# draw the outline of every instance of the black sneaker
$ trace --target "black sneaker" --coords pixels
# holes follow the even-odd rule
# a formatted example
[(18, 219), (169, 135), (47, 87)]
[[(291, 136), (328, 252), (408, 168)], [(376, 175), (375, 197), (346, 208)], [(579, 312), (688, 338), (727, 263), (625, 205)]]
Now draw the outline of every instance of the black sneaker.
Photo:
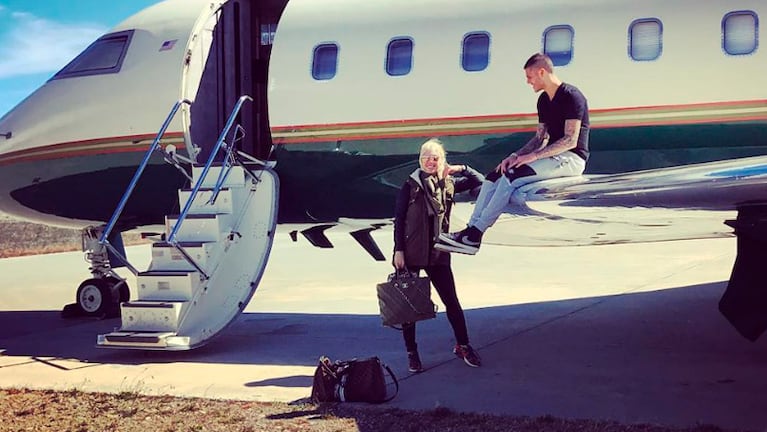
[(435, 246), (437, 249), (446, 251), (464, 253), (473, 255), (476, 254), (481, 244), (483, 232), (473, 226), (470, 226), (460, 232), (452, 233), (442, 233), (439, 237), (439, 241)]
[(418, 353), (417, 351), (408, 351), (408, 361), (409, 365), (408, 368), (409, 372), (414, 373), (419, 373), (423, 371), (423, 367)]
[(474, 367), (481, 367), (481, 359), (479, 355), (474, 350), (470, 345), (456, 345), (453, 350), (453, 353), (459, 358), (463, 359), (465, 363), (469, 366)]

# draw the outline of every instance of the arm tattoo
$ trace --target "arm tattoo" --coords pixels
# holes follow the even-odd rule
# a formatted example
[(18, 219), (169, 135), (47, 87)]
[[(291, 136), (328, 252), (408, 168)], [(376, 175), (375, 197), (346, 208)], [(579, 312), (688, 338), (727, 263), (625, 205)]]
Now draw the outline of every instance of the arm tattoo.
[(537, 125), (536, 133), (523, 147), (515, 152), (520, 155), (531, 153), (541, 149), (545, 146), (549, 136), (546, 126), (542, 122)]
[(563, 137), (555, 142), (548, 145), (539, 151), (537, 153), (538, 158), (543, 158), (555, 156), (572, 149), (576, 147), (577, 145), (582, 120), (572, 119), (565, 120), (564, 133)]

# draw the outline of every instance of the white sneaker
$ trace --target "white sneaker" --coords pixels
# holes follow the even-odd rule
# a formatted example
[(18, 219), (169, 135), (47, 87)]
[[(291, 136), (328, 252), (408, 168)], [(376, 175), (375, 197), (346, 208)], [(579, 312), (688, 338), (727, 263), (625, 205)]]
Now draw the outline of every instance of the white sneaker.
[(474, 255), (478, 252), (478, 248), (465, 245), (458, 246), (450, 244), (442, 243), (437, 242), (434, 247), (434, 248), (441, 251), (446, 252), (453, 252), (465, 254), (470, 255)]

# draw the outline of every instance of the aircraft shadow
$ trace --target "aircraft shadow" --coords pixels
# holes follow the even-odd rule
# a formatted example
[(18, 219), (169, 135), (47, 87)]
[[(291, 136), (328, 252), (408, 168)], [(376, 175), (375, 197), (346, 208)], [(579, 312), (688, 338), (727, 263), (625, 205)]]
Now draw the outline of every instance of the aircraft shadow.
[[(69, 359), (89, 363), (136, 365), (146, 363), (194, 362), (201, 363), (313, 366), (320, 355), (341, 359), (376, 355), (393, 364), (402, 362), (403, 345), (399, 331), (382, 326), (378, 315), (276, 313), (244, 313), (225, 332), (205, 346), (192, 351), (172, 352), (116, 350), (96, 348), (96, 334), (106, 333), (119, 326), (119, 319), (61, 319), (59, 311), (0, 311), (0, 348), (6, 356), (23, 356), (44, 359)], [(519, 344), (519, 340), (533, 341), (537, 334), (546, 334), (548, 330), (566, 331), (568, 343), (585, 344), (624, 344), (625, 356), (640, 355), (650, 346), (659, 348), (669, 344), (668, 349), (729, 349), (731, 355), (759, 355), (767, 362), (767, 352), (761, 343), (751, 344), (740, 337), (718, 312), (717, 302), (726, 284), (720, 282), (658, 291), (471, 309), (465, 311), (473, 345), (481, 350), (506, 344)], [(418, 331), (421, 350), (439, 352), (452, 345), (452, 333), (443, 312), (436, 319), (419, 323)], [(288, 377), (277, 384), (268, 380), (247, 385), (299, 385)], [(556, 347), (551, 347), (551, 351), (541, 355), (558, 355)], [(601, 339), (617, 338), (613, 342)]]
[[(321, 354), (335, 360), (378, 356), (393, 369), (399, 380), (399, 395), (386, 406), (422, 410), (443, 406), (462, 411), (531, 416), (552, 415), (569, 418), (599, 418), (633, 422), (654, 422), (686, 425), (705, 420), (709, 423), (751, 429), (765, 421), (760, 393), (767, 385), (763, 370), (767, 360), (767, 345), (761, 339), (754, 344), (741, 337), (719, 313), (716, 305), (726, 286), (726, 281), (655, 291), (469, 309), (465, 312), (472, 344), (483, 357), (483, 367), (470, 370), (452, 355), (453, 336), (444, 313), (418, 325), (418, 341), (425, 372), (408, 375), (402, 338), (397, 331), (382, 327), (378, 315), (282, 313), (246, 313), (213, 342), (196, 350), (180, 352), (127, 351), (95, 348), (96, 335), (110, 331), (120, 324), (118, 320), (63, 320), (57, 311), (1, 312), (0, 319), (0, 371), (11, 374), (34, 362), (56, 369), (64, 381), (68, 372), (102, 370), (111, 373), (108, 367), (142, 365), (131, 372), (124, 369), (115, 372), (131, 383), (141, 371), (155, 365), (179, 364), (177, 380), (189, 381), (188, 371), (204, 370), (207, 377), (198, 377), (199, 385), (214, 385), (221, 375), (234, 374), (228, 385), (240, 386), (249, 394), (289, 394), (294, 402), (303, 402), (310, 394), (300, 389), (311, 387), (313, 370)], [(251, 365), (253, 369), (200, 367)], [(468, 398), (456, 388), (471, 387)], [(300, 415), (315, 416), (320, 412), (306, 411)]]

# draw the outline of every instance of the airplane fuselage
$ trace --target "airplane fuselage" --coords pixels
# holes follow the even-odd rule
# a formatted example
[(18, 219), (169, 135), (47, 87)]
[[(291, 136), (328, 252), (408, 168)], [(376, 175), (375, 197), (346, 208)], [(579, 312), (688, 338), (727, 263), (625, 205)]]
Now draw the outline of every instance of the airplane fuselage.
[[(183, 96), (195, 100), (192, 109), (183, 113), (165, 139), (180, 148), (199, 148), (201, 158), (212, 144), (238, 95), (251, 93), (257, 101), (242, 115), (246, 135), (238, 145), (253, 155), (276, 160), (281, 186), (279, 222), (318, 222), (349, 218), (391, 218), (395, 192), (415, 166), (419, 145), (433, 135), (442, 138), (452, 163), (467, 163), (485, 172), (531, 137), (538, 121), (535, 112), (536, 95), (525, 82), (522, 64), (533, 52), (546, 51), (556, 59), (559, 78), (580, 88), (588, 98), (592, 126), (587, 174), (616, 173), (767, 154), (767, 98), (764, 54), (759, 45), (758, 19), (767, 12), (762, 1), (604, 1), (539, 3), (487, 0), (472, 2), (449, 0), (372, 2), (297, 0), (269, 2), (230, 0), (216, 14), (217, 3), (173, 0), (161, 3), (117, 27), (113, 33), (134, 31), (119, 73), (54, 78), (0, 120), (0, 133), (11, 132), (11, 138), (0, 138), (0, 204), (5, 212), (40, 222), (77, 227), (107, 221), (170, 106)], [(178, 205), (173, 197), (186, 180), (158, 156), (151, 164), (124, 212), (122, 223), (126, 228), (159, 222)], [(169, 19), (183, 13), (184, 20)]]

